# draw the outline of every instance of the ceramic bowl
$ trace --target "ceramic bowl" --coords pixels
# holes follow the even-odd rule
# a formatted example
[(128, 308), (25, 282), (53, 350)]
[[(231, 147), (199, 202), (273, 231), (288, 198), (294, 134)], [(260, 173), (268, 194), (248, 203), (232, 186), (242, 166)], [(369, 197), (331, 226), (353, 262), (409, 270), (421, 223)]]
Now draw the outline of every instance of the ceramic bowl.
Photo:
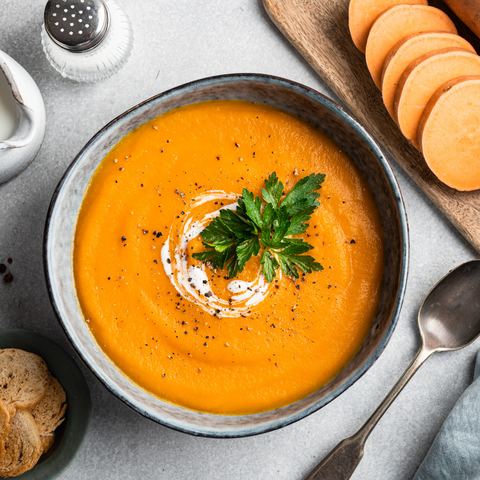
[[(288, 425), (314, 412), (333, 400), (363, 375), (379, 356), (389, 340), (397, 322), (404, 295), (408, 265), (408, 232), (406, 216), (399, 188), (391, 168), (380, 148), (364, 128), (341, 107), (316, 91), (288, 80), (264, 75), (248, 74), (237, 74), (204, 79), (178, 87), (147, 100), (118, 117), (97, 133), (86, 145), (75, 159), (60, 182), (53, 196), (47, 218), (44, 247), (45, 270), (50, 297), (61, 324), (76, 351), (101, 382), (112, 392), (139, 413), (159, 423), (190, 434), (215, 437), (238, 437), (258, 434)], [(104, 157), (119, 140), (136, 127), (169, 110), (191, 103), (214, 99), (241, 99), (268, 104), (301, 116), (325, 131), (347, 151), (365, 175), (373, 191), (381, 211), (386, 241), (386, 263), (381, 304), (373, 325), (361, 349), (344, 370), (328, 384), (308, 397), (282, 408), (259, 414), (239, 416), (225, 416), (199, 413), (168, 404), (139, 389), (120, 373), (98, 349), (84, 322), (77, 300), (72, 269), (72, 245), (77, 217), (85, 191), (92, 175)]]
[(56, 478), (68, 468), (81, 450), (89, 428), (91, 416), (91, 399), (88, 386), (79, 367), (66, 351), (54, 342), (45, 336), (31, 331), (16, 329), (0, 329), (0, 349), (9, 348), (18, 348), (39, 355), (46, 363), (52, 375), (58, 380), (65, 390), (68, 404), (64, 422), (56, 429), (54, 443), (47, 453), (41, 456), (39, 462), (30, 470), (18, 477), (22, 480), (52, 480)]

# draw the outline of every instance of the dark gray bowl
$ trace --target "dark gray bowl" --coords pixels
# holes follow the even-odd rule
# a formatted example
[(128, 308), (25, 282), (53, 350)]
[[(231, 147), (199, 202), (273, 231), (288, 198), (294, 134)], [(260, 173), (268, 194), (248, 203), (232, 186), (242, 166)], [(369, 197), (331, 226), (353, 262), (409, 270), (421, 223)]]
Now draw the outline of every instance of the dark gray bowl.
[(90, 425), (92, 405), (88, 386), (79, 367), (67, 352), (50, 339), (40, 334), (30, 331), (18, 329), (0, 329), (0, 349), (11, 348), (21, 349), (39, 355), (46, 363), (52, 375), (58, 380), (65, 390), (68, 404), (65, 416), (65, 421), (56, 429), (54, 443), (47, 453), (41, 456), (38, 462), (32, 469), (17, 477), (22, 480), (53, 480), (65, 471), (75, 459), (83, 446)]
[[(316, 91), (291, 81), (271, 76), (252, 74), (235, 74), (204, 79), (181, 86), (149, 99), (118, 117), (97, 133), (87, 144), (75, 159), (60, 182), (52, 198), (46, 224), (44, 250), (45, 270), (50, 297), (61, 324), (73, 346), (86, 364), (103, 384), (128, 405), (143, 415), (159, 423), (190, 434), (215, 437), (239, 437), (257, 434), (283, 427), (308, 415), (332, 401), (364, 374), (380, 355), (390, 338), (397, 322), (404, 295), (408, 265), (408, 229), (405, 211), (399, 188), (389, 163), (375, 141), (356, 120), (338, 105)], [(78, 213), (86, 189), (94, 171), (111, 148), (130, 131), (160, 114), (183, 105), (214, 99), (241, 99), (268, 104), (301, 116), (330, 134), (351, 156), (365, 175), (373, 191), (381, 211), (386, 239), (386, 261), (381, 306), (366, 340), (357, 355), (337, 377), (315, 393), (289, 406), (260, 414), (240, 416), (209, 415), (187, 410), (166, 403), (142, 391), (121, 374), (97, 348), (85, 325), (77, 300), (72, 270), (72, 245)]]

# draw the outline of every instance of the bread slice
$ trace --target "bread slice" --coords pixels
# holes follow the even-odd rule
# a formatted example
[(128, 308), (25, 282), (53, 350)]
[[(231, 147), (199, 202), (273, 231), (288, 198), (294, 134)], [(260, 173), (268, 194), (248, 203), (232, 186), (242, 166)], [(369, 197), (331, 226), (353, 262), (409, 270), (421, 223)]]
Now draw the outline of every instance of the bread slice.
[(55, 435), (56, 434), (52, 433), (44, 436), (40, 436), (40, 438), (42, 445), (42, 452), (43, 454), (47, 453), (53, 444), (55, 440)]
[(14, 416), (16, 410), (26, 410), (32, 408), (40, 402), (46, 394), (46, 388), (50, 379), (50, 374), (44, 361), (37, 355), (17, 349), (4, 349), (0, 351), (0, 400), (2, 400), (9, 413), (10, 417)]
[[(0, 401), (0, 442), (3, 442), (8, 435), (10, 430), (10, 422), (9, 424), (10, 417), (9, 413), (1, 399)], [(0, 446), (0, 456), (2, 450)]]
[(58, 381), (53, 377), (51, 377), (47, 389), (46, 396), (33, 408), (30, 411), (37, 425), (40, 436), (51, 434), (63, 421), (65, 412), (67, 406), (66, 401), (66, 395), (64, 390)]
[(14, 416), (10, 421), (11, 429), (9, 435), (4, 442), (4, 452), (0, 459), (0, 476), (7, 477), (11, 477), (20, 475), (33, 467), (37, 462), (43, 452), (42, 443), (34, 420), (31, 414), (27, 411), (17, 411)]

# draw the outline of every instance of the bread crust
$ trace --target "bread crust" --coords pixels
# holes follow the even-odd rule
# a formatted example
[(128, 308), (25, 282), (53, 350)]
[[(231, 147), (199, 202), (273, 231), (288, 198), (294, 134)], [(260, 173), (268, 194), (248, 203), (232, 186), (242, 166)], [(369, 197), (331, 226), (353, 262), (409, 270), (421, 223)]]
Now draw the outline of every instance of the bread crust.
[(14, 477), (20, 475), (34, 467), (42, 454), (46, 453), (54, 443), (55, 437), (54, 431), (64, 420), (64, 415), (67, 407), (65, 391), (58, 381), (51, 375), (44, 361), (37, 355), (17, 349), (0, 349), (0, 477)]
[(47, 389), (45, 397), (33, 408), (30, 411), (36, 423), (40, 435), (43, 436), (51, 434), (64, 420), (64, 416), (67, 405), (66, 402), (66, 395), (64, 389), (54, 377), (51, 376)]
[(13, 418), (11, 418), (10, 423), (11, 427), (10, 434), (4, 442), (4, 450), (3, 454), (0, 458), (0, 476), (7, 477), (12, 477), (20, 475), (33, 467), (38, 461), (43, 451), (42, 443), (34, 420), (31, 414), (27, 411), (17, 411)]
[(0, 351), (0, 400), (2, 400), (11, 418), (15, 415), (15, 410), (27, 410), (33, 408), (43, 399), (46, 394), (46, 388), (50, 379), (50, 373), (44, 361), (37, 355), (17, 349), (4, 349)]
[(44, 436), (40, 436), (40, 439), (42, 443), (42, 453), (45, 454), (47, 453), (53, 444), (55, 440), (55, 435), (56, 434), (52, 433)]
[[(10, 417), (9, 412), (1, 399), (0, 402), (0, 442), (3, 442), (7, 437), (9, 433), (10, 429), (10, 422), (9, 424)], [(0, 447), (0, 456), (2, 451), (1, 446)]]

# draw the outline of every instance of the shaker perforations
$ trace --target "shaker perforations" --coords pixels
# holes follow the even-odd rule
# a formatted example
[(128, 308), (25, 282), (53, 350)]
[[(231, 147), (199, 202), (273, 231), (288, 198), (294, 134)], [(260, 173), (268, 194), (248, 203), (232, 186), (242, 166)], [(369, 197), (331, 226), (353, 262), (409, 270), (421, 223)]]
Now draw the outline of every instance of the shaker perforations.
[(109, 27), (110, 18), (107, 6), (102, 0), (49, 0), (46, 6), (44, 16), (46, 31), (55, 43), (61, 47), (71, 51), (84, 51), (95, 47), (102, 41)]

